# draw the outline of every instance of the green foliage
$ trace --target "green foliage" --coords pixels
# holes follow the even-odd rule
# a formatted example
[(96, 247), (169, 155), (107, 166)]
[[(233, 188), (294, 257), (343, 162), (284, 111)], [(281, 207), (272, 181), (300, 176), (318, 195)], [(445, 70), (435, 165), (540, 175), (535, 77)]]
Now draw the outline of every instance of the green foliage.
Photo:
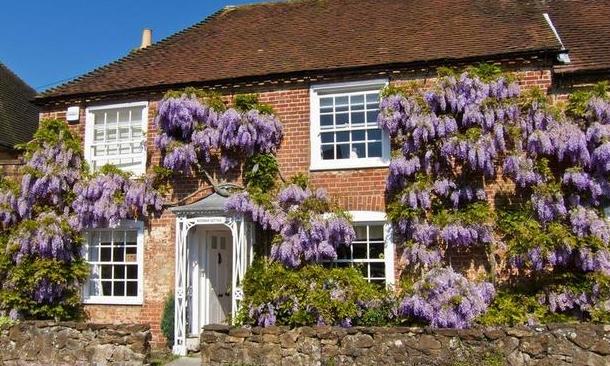
[[(351, 319), (353, 325), (383, 325), (392, 322), (387, 317), (389, 307), (393, 306), (389, 300), (386, 291), (373, 284), (368, 283), (356, 268), (326, 268), (320, 265), (308, 265), (298, 269), (290, 269), (279, 263), (274, 263), (262, 259), (257, 261), (248, 270), (244, 279), (243, 287), (246, 297), (237, 318), (239, 324), (253, 324), (255, 320), (250, 317), (249, 309), (272, 303), (276, 310), (277, 325), (298, 326), (316, 324), (320, 317), (327, 324), (338, 325), (343, 319)], [(364, 311), (359, 305), (360, 301), (377, 305)]]
[(306, 174), (302, 173), (297, 173), (289, 179), (289, 182), (298, 186), (304, 189), (308, 187), (309, 185), (309, 178)]
[(596, 97), (604, 99), (608, 99), (609, 95), (609, 85), (607, 81), (596, 83), (593, 87), (578, 90), (569, 95), (568, 99), (568, 103), (566, 107), (566, 113), (570, 115), (570, 116), (583, 118), (586, 114), (587, 104), (591, 98)]
[(497, 293), (493, 302), (485, 314), (478, 319), (479, 323), (486, 326), (505, 326), (503, 325), (513, 326), (527, 324), (529, 319), (535, 319), (537, 320), (546, 319), (549, 312), (548, 306), (542, 305), (535, 296), (524, 293), (516, 293), (504, 290)]
[(162, 333), (165, 337), (167, 346), (170, 347), (174, 344), (174, 313), (175, 301), (174, 294), (170, 293), (166, 299), (164, 305), (160, 326)]
[(226, 106), (220, 94), (216, 92), (210, 91), (205, 90), (192, 87), (188, 87), (183, 89), (177, 90), (170, 90), (164, 94), (164, 98), (176, 98), (187, 97), (196, 98), (202, 101), (204, 104), (209, 106), (217, 112), (221, 112), (226, 110)]
[(0, 316), (0, 330), (5, 329), (10, 327), (16, 323), (16, 321), (11, 320), (9, 317), (5, 316)]
[(279, 168), (277, 160), (273, 154), (256, 154), (246, 160), (244, 170), (244, 181), (249, 190), (254, 189), (263, 192), (271, 191), (275, 186), (278, 174), (279, 174)]
[(273, 114), (273, 110), (272, 107), (266, 104), (259, 103), (257, 94), (237, 94), (234, 99), (235, 108), (238, 110), (243, 112), (251, 110), (257, 110), (261, 113), (266, 114)]
[(466, 70), (470, 75), (475, 76), (481, 79), (482, 81), (487, 82), (495, 80), (504, 75), (502, 68), (500, 66), (486, 63), (481, 63), (476, 66), (469, 66)]

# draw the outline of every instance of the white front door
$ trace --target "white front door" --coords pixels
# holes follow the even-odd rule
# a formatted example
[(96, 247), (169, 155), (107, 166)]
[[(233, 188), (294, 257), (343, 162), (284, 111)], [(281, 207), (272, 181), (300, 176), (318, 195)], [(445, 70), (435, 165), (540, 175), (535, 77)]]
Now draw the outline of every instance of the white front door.
[(207, 231), (203, 243), (203, 247), (200, 251), (201, 256), (200, 261), (203, 265), (200, 282), (200, 315), (201, 327), (206, 324), (214, 324), (227, 323), (227, 317), (231, 310), (231, 278), (232, 256), (232, 246), (231, 233), (227, 231)]

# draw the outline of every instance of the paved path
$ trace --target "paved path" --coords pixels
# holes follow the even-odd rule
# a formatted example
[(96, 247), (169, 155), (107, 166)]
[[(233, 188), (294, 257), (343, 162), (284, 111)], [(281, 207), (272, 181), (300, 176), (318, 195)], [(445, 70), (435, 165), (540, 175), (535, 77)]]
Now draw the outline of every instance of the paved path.
[(200, 366), (201, 364), (201, 358), (197, 357), (184, 357), (177, 359), (167, 364), (166, 366)]

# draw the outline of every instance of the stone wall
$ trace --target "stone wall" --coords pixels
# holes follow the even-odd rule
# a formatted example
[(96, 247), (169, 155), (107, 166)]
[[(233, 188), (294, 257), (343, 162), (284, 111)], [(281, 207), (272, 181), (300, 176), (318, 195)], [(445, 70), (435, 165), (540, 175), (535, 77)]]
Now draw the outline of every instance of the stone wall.
[(113, 325), (91, 324), (70, 322), (24, 321), (11, 326), (0, 329), (0, 366), (21, 365), (137, 365), (147, 364), (149, 358), (151, 333), (148, 325)]
[(475, 365), (481, 366), (520, 365), (587, 365), (596, 366), (610, 365), (610, 325), (576, 324), (560, 324), (538, 327), (492, 328), (463, 330), (398, 327), (387, 328), (375, 327), (366, 328), (306, 327), (291, 329), (284, 327), (254, 328), (230, 328), (226, 326), (212, 325), (205, 327), (201, 337), (201, 352), (203, 365), (239, 364), (262, 365), (423, 365), (429, 366), (438, 365), (456, 366)]

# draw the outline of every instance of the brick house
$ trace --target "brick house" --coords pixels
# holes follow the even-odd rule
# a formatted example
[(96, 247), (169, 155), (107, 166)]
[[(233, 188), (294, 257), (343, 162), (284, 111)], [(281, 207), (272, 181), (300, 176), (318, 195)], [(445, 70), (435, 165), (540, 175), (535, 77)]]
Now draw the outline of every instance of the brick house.
[(18, 151), (15, 149), (15, 145), (24, 143), (30, 140), (38, 125), (38, 120), (39, 108), (32, 101), (36, 94), (35, 90), (22, 80), (7, 67), (0, 62), (0, 171), (4, 171), (5, 174), (11, 174), (15, 173), (15, 168), (20, 164)]
[[(307, 0), (223, 8), (199, 23), (161, 41), (42, 94), (36, 99), (42, 110), (40, 117), (67, 119), (73, 130), (82, 136), (85, 155), (93, 168), (111, 162), (140, 175), (159, 163), (160, 155), (152, 143), (156, 133), (154, 121), (156, 106), (166, 90), (192, 86), (218, 91), (229, 101), (236, 93), (258, 93), (260, 101), (272, 105), (284, 127), (285, 138), (277, 155), (283, 177), (306, 171), (315, 187), (323, 187), (353, 215), (358, 237), (349, 254), (340, 259), (345, 263), (362, 262), (367, 279), (392, 285), (400, 273), (400, 262), (385, 215), (384, 189), (391, 149), (388, 137), (376, 125), (380, 89), (389, 83), (398, 84), (413, 80), (429, 82), (440, 65), (461, 67), (482, 62), (495, 63), (515, 73), (524, 87), (540, 86), (558, 100), (575, 88), (610, 79), (610, 2), (601, 0), (581, 1), (558, 0), (548, 3), (543, 1), (431, 0), (426, 2), (383, 0)], [(157, 219), (87, 232), (87, 258), (93, 266), (92, 278), (84, 289), (83, 300), (91, 322), (139, 322), (152, 324), (154, 345), (161, 346), (160, 321), (164, 300), (173, 291), (176, 297), (176, 336), (174, 353), (185, 354), (189, 337), (196, 336), (202, 325), (221, 321), (239, 305), (239, 283), (250, 261), (255, 228), (240, 219), (226, 216), (222, 200), (203, 177), (178, 177), (174, 180), (171, 206)], [(238, 179), (239, 171), (220, 180)]]

